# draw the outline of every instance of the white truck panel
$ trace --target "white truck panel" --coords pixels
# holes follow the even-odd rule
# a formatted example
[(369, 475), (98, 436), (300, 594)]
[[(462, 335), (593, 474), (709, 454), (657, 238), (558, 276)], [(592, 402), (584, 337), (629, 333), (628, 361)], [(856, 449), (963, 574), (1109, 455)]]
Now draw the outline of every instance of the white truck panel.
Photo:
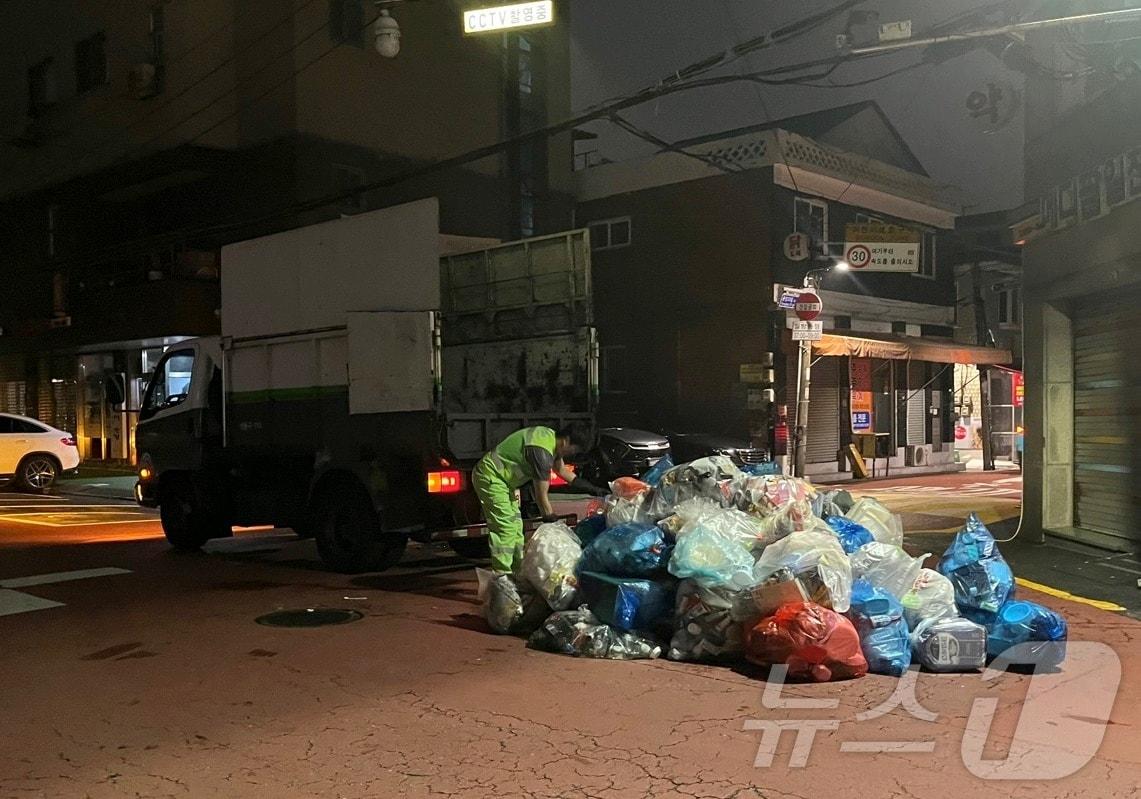
[(348, 386), (348, 349), (346, 330), (334, 330), (321, 333), (237, 343), (229, 349), (228, 390), (235, 394), (343, 386)]
[(427, 311), (439, 307), (439, 223), (438, 200), (430, 198), (227, 245), (222, 248), (222, 336), (237, 338), (272, 335), (346, 325), (346, 314), (356, 311)]
[(433, 318), (431, 313), (404, 312), (350, 313), (348, 317), (349, 408), (351, 414), (420, 411), (432, 410), (434, 397), (433, 351), (434, 343)]

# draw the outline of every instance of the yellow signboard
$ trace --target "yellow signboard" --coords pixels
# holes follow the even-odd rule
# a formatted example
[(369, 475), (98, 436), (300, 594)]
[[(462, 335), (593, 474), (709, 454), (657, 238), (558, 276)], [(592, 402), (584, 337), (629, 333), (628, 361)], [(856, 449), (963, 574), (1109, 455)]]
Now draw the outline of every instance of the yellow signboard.
[(554, 24), (554, 11), (553, 0), (540, 0), (536, 2), (527, 2), (508, 5), (467, 10), (463, 11), (464, 34), (481, 34), (513, 29)]

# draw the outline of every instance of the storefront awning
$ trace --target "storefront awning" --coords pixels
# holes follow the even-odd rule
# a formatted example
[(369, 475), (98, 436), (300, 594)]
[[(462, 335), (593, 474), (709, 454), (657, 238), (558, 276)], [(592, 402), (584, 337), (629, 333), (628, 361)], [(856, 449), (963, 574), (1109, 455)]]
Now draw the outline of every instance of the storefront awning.
[(873, 333), (855, 333), (843, 334), (832, 332), (825, 333), (820, 341), (813, 342), (813, 352), (820, 355), (927, 361), (932, 362), (986, 365), (1012, 364), (1011, 351), (963, 344), (946, 340)]

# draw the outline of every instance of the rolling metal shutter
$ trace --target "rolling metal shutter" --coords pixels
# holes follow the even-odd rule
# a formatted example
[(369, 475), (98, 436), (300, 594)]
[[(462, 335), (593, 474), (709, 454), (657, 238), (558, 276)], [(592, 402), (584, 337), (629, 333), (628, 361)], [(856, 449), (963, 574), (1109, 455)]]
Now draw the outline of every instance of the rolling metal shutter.
[(1133, 475), (1134, 449), (1141, 444), (1137, 437), (1141, 422), (1141, 410), (1136, 385), (1131, 385), (1132, 360), (1141, 356), (1141, 317), (1137, 310), (1141, 297), (1136, 293), (1111, 298), (1102, 293), (1078, 304), (1073, 315), (1074, 354), (1074, 526), (1133, 540), (1141, 540), (1141, 532), (1135, 516)]
[(839, 366), (841, 359), (834, 357), (820, 357), (811, 370), (806, 459), (807, 463), (837, 462), (840, 445), (839, 406)]

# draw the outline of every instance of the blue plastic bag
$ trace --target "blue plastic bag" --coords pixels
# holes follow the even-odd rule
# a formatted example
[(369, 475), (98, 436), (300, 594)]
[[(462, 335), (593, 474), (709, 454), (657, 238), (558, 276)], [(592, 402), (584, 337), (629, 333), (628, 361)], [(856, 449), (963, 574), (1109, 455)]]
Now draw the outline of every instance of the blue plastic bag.
[(611, 527), (598, 535), (584, 550), (580, 566), (580, 571), (590, 571), (622, 577), (647, 577), (661, 572), (669, 561), (673, 546), (667, 543), (664, 532), (657, 525), (632, 522)]
[(1050, 666), (1059, 665), (1065, 658), (1068, 633), (1067, 624), (1061, 615), (1039, 604), (1023, 600), (1011, 600), (1002, 607), (988, 631), (987, 646), (988, 656), (999, 657), (1011, 647), (1021, 644), (1031, 645), (1018, 652), (1017, 663)]
[(747, 588), (758, 582), (753, 576), (754, 559), (750, 551), (738, 540), (723, 533), (708, 529), (699, 523), (694, 529), (680, 536), (668, 565), (669, 573), (681, 578), (691, 578), (704, 588), (728, 587)]
[(887, 590), (873, 586), (861, 578), (853, 583), (850, 607), (847, 614), (852, 621), (860, 637), (861, 647), (870, 672), (898, 676), (906, 672), (911, 662), (911, 645), (908, 628), (900, 602)]
[(975, 514), (971, 513), (966, 522), (942, 557), (937, 570), (950, 579), (954, 587), (956, 604), (964, 617), (988, 627), (994, 622), (1000, 609), (1014, 594), (1014, 578), (1011, 570), (1002, 556), (992, 535)]
[(576, 525), (575, 532), (584, 548), (588, 547), (590, 543), (607, 529), (607, 523), (606, 516), (602, 514), (595, 514), (586, 517)]
[(752, 476), (778, 475), (782, 474), (780, 464), (775, 462), (764, 462), (753, 464), (746, 464), (741, 467), (741, 471), (746, 474)]
[(591, 610), (600, 621), (622, 631), (641, 630), (652, 630), (658, 625), (669, 622), (672, 617), (677, 582), (672, 578), (658, 578), (653, 580), (616, 577), (587, 571), (579, 574), (579, 597)]
[(864, 545), (874, 542), (875, 538), (867, 528), (842, 516), (830, 516), (824, 520), (837, 536), (846, 554), (851, 554)]
[(639, 478), (644, 482), (652, 487), (656, 487), (664, 474), (675, 465), (672, 460), (671, 456), (668, 454), (664, 456), (644, 474)]

